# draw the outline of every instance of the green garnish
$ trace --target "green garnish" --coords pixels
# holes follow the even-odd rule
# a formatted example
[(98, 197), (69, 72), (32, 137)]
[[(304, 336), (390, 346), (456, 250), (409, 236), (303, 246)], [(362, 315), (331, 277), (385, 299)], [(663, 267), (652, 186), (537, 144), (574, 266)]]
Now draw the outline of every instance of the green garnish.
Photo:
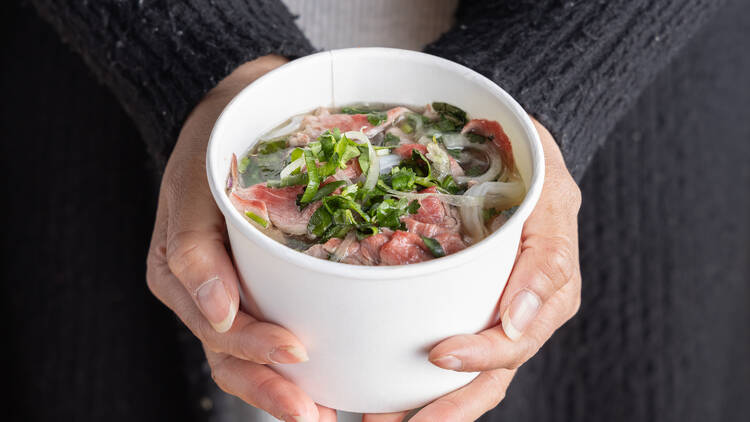
[(394, 147), (399, 145), (400, 143), (400, 138), (397, 136), (390, 133), (386, 133), (384, 137), (383, 144), (383, 146), (390, 147)]
[(473, 133), (469, 133), (467, 134), (466, 135), (468, 140), (473, 143), (478, 143), (482, 144), (487, 142), (489, 140), (487, 137), (477, 134)]
[(254, 213), (250, 211), (246, 211), (245, 214), (247, 217), (260, 225), (264, 228), (268, 228), (268, 221), (267, 221), (261, 217)]
[(400, 191), (410, 191), (414, 190), (415, 181), (417, 176), (414, 171), (410, 168), (404, 168), (394, 167), (391, 172), (391, 184), (394, 189)]
[(311, 151), (305, 150), (304, 154), (305, 162), (307, 169), (308, 180), (306, 188), (302, 197), (300, 200), (301, 203), (306, 203), (310, 202), (317, 192), (320, 184), (317, 165)]
[(342, 113), (347, 114), (367, 114), (371, 112), (373, 110), (363, 107), (355, 107), (349, 106), (351, 107), (343, 107), (341, 110)]
[(383, 112), (372, 112), (367, 114), (367, 119), (369, 123), (373, 126), (376, 126), (387, 120), (387, 113)]
[(238, 172), (244, 174), (247, 170), (248, 166), (250, 163), (250, 158), (251, 157), (247, 156), (243, 158), (242, 159), (238, 166)]
[(492, 219), (501, 213), (501, 212), (496, 209), (493, 206), (492, 208), (484, 209), (483, 212), (483, 218), (485, 223), (489, 222)]
[(388, 197), (378, 204), (371, 212), (375, 223), (382, 227), (387, 227), (394, 230), (401, 229), (403, 225), (400, 219), (403, 215), (410, 214), (415, 214), (418, 210), (420, 206), (418, 201), (414, 200), (410, 202), (405, 198), (397, 200)]
[(424, 236), (420, 236), (428, 250), (431, 253), (433, 257), (437, 258), (445, 256), (445, 252), (443, 248), (439, 242), (435, 239)]
[(461, 189), (457, 184), (451, 175), (446, 175), (439, 185), (440, 187), (451, 194), (457, 194)]
[[(347, 183), (346, 181), (334, 181), (323, 186), (319, 188), (317, 192), (309, 202), (310, 203), (318, 201), (334, 192), (337, 189), (341, 187)], [(308, 204), (302, 204), (305, 206)]]
[(439, 114), (440, 120), (433, 125), (442, 132), (459, 131), (467, 122), (467, 117), (466, 112), (459, 108), (450, 104), (442, 102), (433, 102), (432, 105), (433, 110)]
[(351, 107), (344, 107), (341, 109), (341, 113), (348, 114), (362, 114), (367, 116), (368, 121), (371, 125), (376, 126), (383, 122), (387, 119), (387, 113), (385, 112), (373, 110), (365, 107), (349, 106)]
[(273, 153), (287, 148), (287, 137), (274, 138), (276, 139), (263, 142), (259, 145), (257, 150), (257, 154), (264, 155)]

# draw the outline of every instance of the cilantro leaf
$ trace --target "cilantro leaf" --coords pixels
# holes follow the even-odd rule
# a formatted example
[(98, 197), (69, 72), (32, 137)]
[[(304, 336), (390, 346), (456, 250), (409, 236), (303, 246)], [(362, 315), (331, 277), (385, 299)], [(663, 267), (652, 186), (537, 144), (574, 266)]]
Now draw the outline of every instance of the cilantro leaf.
[(445, 256), (446, 253), (440, 243), (435, 239), (424, 236), (420, 236), (428, 250), (432, 255), (433, 257), (437, 258)]

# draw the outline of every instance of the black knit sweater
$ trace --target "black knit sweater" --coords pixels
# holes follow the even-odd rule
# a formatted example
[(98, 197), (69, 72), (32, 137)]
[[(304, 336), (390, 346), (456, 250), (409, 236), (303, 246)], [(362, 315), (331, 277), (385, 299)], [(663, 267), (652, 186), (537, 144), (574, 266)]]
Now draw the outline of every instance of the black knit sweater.
[[(426, 49), (430, 53), (449, 58), (485, 74), (514, 96), (551, 131), (561, 145), (571, 172), (579, 179), (598, 145), (643, 88), (706, 19), (719, 2), (712, 0), (634, 0), (592, 1), (527, 0), (521, 1), (464, 1), (460, 4), (455, 27)], [(279, 0), (247, 1), (236, 0), (226, 1), (190, 0), (174, 3), (166, 0), (73, 2), (61, 0), (32, 0), (35, 5), (114, 93), (136, 122), (155, 159), (163, 164), (168, 156), (184, 118), (204, 94), (241, 63), (272, 52), (293, 58), (313, 52), (312, 46), (295, 25), (293, 16)]]

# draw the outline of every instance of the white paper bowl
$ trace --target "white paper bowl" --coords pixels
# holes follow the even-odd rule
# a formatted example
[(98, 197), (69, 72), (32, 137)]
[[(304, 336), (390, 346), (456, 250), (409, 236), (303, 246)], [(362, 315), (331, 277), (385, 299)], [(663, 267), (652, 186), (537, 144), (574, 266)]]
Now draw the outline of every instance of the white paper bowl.
[[(241, 292), (244, 308), (260, 311), (259, 317), (286, 327), (305, 344), (311, 360), (302, 364), (274, 366), (276, 370), (297, 384), (317, 402), (328, 407), (353, 412), (393, 412), (419, 407), (470, 382), (478, 374), (453, 372), (436, 367), (427, 360), (429, 350), (441, 340), (456, 334), (477, 332), (497, 321), (496, 306), (516, 257), (522, 226), (539, 198), (544, 176), (543, 154), (538, 136), (527, 114), (505, 91), (483, 76), (461, 65), (423, 53), (386, 48), (364, 48), (328, 51), (295, 60), (263, 76), (241, 92), (225, 109), (213, 128), (207, 153), (207, 173), (213, 196), (224, 215), (237, 268), (242, 279)], [(471, 117), (498, 120), (511, 140), (516, 162), (528, 190), (525, 200), (509, 221), (485, 240), (456, 254), (419, 264), (387, 267), (363, 267), (330, 262), (308, 256), (267, 238), (234, 209), (224, 192), (232, 154), (242, 155), (258, 137), (295, 114), (308, 112), (320, 106), (337, 106), (365, 102), (423, 105), (440, 100), (465, 109)]]

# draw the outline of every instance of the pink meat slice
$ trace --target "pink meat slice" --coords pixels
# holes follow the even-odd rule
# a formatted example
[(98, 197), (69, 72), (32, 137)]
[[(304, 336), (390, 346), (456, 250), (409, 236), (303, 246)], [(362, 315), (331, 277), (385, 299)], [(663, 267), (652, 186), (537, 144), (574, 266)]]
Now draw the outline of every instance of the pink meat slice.
[(360, 241), (360, 254), (362, 263), (366, 265), (379, 265), (381, 260), (380, 255), (380, 251), (383, 245), (385, 245), (390, 240), (393, 233), (390, 229), (382, 229), (379, 233), (365, 238)]
[[(420, 208), (413, 218), (424, 223), (439, 224), (445, 219), (446, 212), (444, 204), (435, 196), (431, 196), (419, 200)], [(435, 186), (421, 190), (419, 193), (437, 193), (437, 190)]]
[(290, 136), (289, 140), (290, 146), (303, 146), (315, 139), (327, 130), (337, 128), (342, 132), (362, 130), (367, 136), (371, 137), (379, 133), (389, 126), (402, 115), (410, 110), (403, 107), (396, 107), (386, 111), (386, 120), (375, 127), (370, 123), (366, 114), (331, 114), (325, 109), (318, 110), (315, 114), (304, 117), (300, 126), (300, 131)]
[(431, 259), (431, 255), (425, 250), (424, 242), (417, 234), (402, 231), (395, 231), (389, 241), (380, 248), (380, 254), (381, 264), (386, 265), (401, 265), (422, 262)]
[(264, 203), (267, 209), (269, 218), (272, 224), (287, 234), (299, 235), (303, 235), (307, 233), (307, 225), (312, 215), (320, 205), (320, 202), (311, 204), (300, 211), (296, 203), (297, 196), (303, 192), (304, 186), (296, 186), (281, 188), (273, 188), (267, 187), (265, 183), (261, 183), (236, 191), (236, 193), (245, 200), (252, 199), (260, 201)]
[(492, 140), (499, 149), (504, 164), (510, 168), (514, 168), (514, 161), (511, 144), (501, 125), (495, 121), (483, 119), (471, 119), (464, 127), (461, 134), (472, 133), (486, 137)]
[(427, 153), (427, 149), (425, 145), (412, 143), (410, 144), (405, 144), (401, 145), (393, 150), (393, 153), (398, 155), (405, 159), (410, 158), (413, 150), (417, 150), (425, 154)]

